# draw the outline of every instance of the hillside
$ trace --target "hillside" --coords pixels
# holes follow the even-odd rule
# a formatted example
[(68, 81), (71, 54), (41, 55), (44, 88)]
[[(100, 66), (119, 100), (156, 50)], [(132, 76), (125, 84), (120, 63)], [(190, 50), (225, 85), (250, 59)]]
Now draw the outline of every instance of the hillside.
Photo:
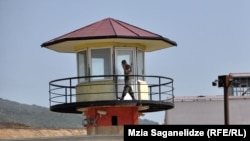
[(65, 114), (53, 112), (50, 111), (49, 108), (33, 105), (22, 104), (17, 102), (6, 100), (0, 98), (0, 123), (19, 123), (24, 124), (28, 126), (35, 127), (56, 128), (82, 128), (81, 124), (82, 120), (83, 117), (79, 114)]
[[(7, 100), (0, 98), (0, 124), (13, 123), (17, 124), (21, 124), (30, 127), (53, 128), (83, 128), (82, 124), (83, 116), (80, 114), (71, 114), (61, 113), (51, 112), (48, 107), (43, 107), (35, 105), (29, 105)], [(159, 123), (150, 120), (144, 119), (139, 119), (139, 124), (157, 124)]]

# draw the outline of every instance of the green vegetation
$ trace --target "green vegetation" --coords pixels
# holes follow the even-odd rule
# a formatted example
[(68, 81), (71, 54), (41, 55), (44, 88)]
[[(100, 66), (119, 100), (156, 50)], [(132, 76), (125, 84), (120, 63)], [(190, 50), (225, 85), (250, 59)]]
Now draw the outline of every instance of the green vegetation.
[(20, 123), (24, 124), (28, 126), (36, 127), (53, 128), (80, 128), (84, 127), (81, 124), (83, 118), (81, 114), (70, 114), (51, 112), (48, 108), (35, 105), (29, 105), (23, 104), (16, 102), (11, 101), (2, 99), (0, 97), (0, 122), (5, 123)]
[[(29, 126), (33, 127), (54, 128), (83, 128), (82, 123), (83, 118), (82, 114), (71, 114), (52, 112), (48, 108), (35, 105), (29, 105), (7, 100), (0, 98), (0, 123), (20, 123)], [(156, 122), (145, 119), (139, 119), (139, 123), (142, 124), (159, 124)]]

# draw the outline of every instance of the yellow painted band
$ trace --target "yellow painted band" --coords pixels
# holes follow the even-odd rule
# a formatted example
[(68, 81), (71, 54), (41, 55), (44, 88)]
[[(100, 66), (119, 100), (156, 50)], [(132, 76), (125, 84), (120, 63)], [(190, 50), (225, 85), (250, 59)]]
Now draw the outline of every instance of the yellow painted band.
[(137, 43), (129, 43), (113, 42), (102, 42), (100, 43), (88, 43), (81, 45), (77, 45), (79, 46), (74, 47), (75, 52), (77, 52), (84, 49), (91, 47), (106, 47), (108, 46), (115, 47), (113, 46), (118, 47), (137, 47), (145, 51), (145, 46)]

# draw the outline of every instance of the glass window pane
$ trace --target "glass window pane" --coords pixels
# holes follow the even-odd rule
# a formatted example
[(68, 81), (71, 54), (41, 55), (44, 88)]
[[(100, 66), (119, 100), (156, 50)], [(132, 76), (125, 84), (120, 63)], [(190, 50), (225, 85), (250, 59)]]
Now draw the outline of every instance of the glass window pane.
[[(117, 65), (116, 63), (117, 73), (119, 75), (124, 75), (124, 71), (121, 64), (122, 60), (126, 60), (129, 65), (131, 65), (132, 69), (131, 75), (132, 74), (134, 74), (134, 68), (133, 64), (132, 60), (133, 61), (132, 57), (133, 55), (133, 51), (131, 50), (124, 50), (121, 49), (117, 50)], [(119, 79), (124, 79), (123, 77), (119, 77)]]
[(138, 50), (138, 59), (137, 57), (138, 61), (137, 59), (138, 65), (138, 75), (143, 75), (144, 73), (144, 52), (140, 50)]
[[(86, 51), (81, 51), (83, 52), (79, 52), (77, 55), (77, 59), (78, 65), (77, 63), (78, 69), (78, 75), (79, 77), (86, 76), (87, 76), (87, 69), (86, 65), (87, 67)], [(86, 81), (86, 80), (85, 78), (81, 78), (80, 80), (79, 78), (79, 83), (82, 82)]]
[[(111, 75), (111, 57), (110, 48), (106, 48), (104, 49), (92, 49), (91, 52), (91, 75)], [(92, 79), (97, 80), (108, 78), (109, 77), (96, 77)]]

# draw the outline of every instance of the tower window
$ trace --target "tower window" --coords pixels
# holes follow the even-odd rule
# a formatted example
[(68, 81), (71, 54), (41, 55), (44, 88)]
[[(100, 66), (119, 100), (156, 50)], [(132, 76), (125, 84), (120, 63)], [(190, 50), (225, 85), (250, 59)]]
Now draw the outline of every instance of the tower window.
[[(87, 74), (87, 57), (86, 50), (84, 51), (80, 51), (82, 52), (77, 53), (77, 57), (78, 71), (78, 76), (81, 77), (86, 76)], [(81, 78), (80, 80), (79, 78), (79, 82), (83, 82), (87, 80), (85, 78)]]
[[(110, 48), (103, 48), (101, 49), (92, 49), (91, 52), (91, 75), (111, 75), (111, 53)], [(109, 78), (103, 77), (97, 77), (92, 79), (95, 79), (93, 80), (107, 79)]]
[(112, 125), (118, 125), (118, 121), (117, 116), (112, 116), (111, 121), (112, 119)]

